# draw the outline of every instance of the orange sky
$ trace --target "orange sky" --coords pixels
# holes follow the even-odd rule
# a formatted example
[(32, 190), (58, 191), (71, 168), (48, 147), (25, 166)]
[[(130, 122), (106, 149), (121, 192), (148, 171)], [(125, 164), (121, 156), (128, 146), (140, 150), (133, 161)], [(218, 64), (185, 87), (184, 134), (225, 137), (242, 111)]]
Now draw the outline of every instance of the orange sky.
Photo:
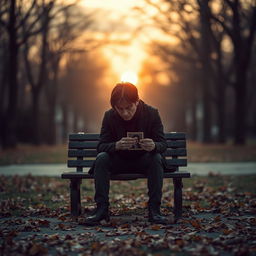
[[(97, 10), (98, 14), (96, 14), (96, 25), (100, 29), (112, 32), (116, 37), (120, 36), (120, 38), (127, 37), (131, 37), (132, 31), (140, 25), (139, 17), (134, 17), (134, 13), (132, 10), (133, 7), (138, 6), (143, 6), (143, 0), (82, 0), (82, 3), (85, 8), (89, 10)], [(126, 71), (132, 71), (139, 74), (143, 60), (148, 57), (147, 53), (144, 46), (148, 39), (141, 33), (132, 38), (132, 41), (128, 45), (122, 46), (118, 46), (116, 45), (104, 47), (104, 53), (111, 63), (114, 71), (119, 78)]]

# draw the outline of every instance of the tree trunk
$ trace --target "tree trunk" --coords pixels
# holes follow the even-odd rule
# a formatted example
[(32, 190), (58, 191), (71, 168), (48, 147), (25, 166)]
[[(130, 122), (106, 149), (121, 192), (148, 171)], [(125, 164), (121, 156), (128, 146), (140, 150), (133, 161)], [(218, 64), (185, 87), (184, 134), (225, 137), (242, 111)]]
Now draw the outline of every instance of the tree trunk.
[(49, 80), (47, 94), (49, 109), (49, 128), (48, 126), (49, 132), (49, 137), (48, 144), (52, 145), (56, 144), (56, 127), (55, 123), (56, 109), (58, 93), (58, 88), (59, 70), (59, 66), (60, 58), (57, 56), (52, 56), (51, 69), (53, 73), (53, 75)]
[(55, 104), (53, 104), (49, 106), (48, 123), (48, 139), (47, 143), (50, 145), (55, 145), (56, 143), (56, 134), (55, 117), (55, 112), (56, 112), (55, 108)]
[(212, 142), (211, 135), (211, 124), (212, 116), (210, 100), (209, 93), (209, 89), (207, 88), (209, 83), (205, 80), (207, 80), (204, 74), (203, 73), (202, 82), (202, 91), (203, 113), (203, 141), (204, 143), (208, 143)]
[[(7, 69), (5, 65), (2, 65), (1, 69), (2, 73), (1, 75), (0, 90), (0, 120), (2, 120), (0, 124), (0, 145), (2, 145), (3, 141), (3, 137), (5, 124), (4, 120), (5, 116), (6, 108), (7, 92), (7, 73)], [(4, 58), (3, 56), (0, 57)], [(3, 64), (5, 62), (4, 60)]]
[(34, 78), (30, 62), (28, 57), (29, 55), (29, 44), (30, 43), (26, 42), (24, 48), (24, 59), (26, 67), (28, 80), (32, 88), (32, 95), (31, 93), (33, 106), (32, 115), (32, 121), (34, 125), (32, 133), (33, 137), (33, 143), (38, 146), (41, 142), (40, 133), (39, 128), (40, 130), (40, 98), (43, 86), (45, 85), (47, 76), (48, 76), (46, 68), (47, 60), (48, 35), (49, 29), (49, 21), (50, 23), (49, 13), (51, 9), (49, 9), (47, 4), (44, 8), (44, 14), (41, 19), (41, 24), (42, 28), (41, 37), (42, 45), (40, 55), (41, 63), (40, 61), (38, 77)]
[(211, 48), (210, 44), (211, 40), (210, 33), (209, 8), (208, 4), (209, 0), (201, 0), (197, 2), (199, 2), (200, 8), (201, 31), (201, 46), (202, 72), (201, 81), (203, 108), (203, 142), (207, 143), (212, 142), (211, 135), (212, 114), (211, 109), (211, 97), (210, 93), (211, 85), (212, 72), (211, 67), (211, 61), (210, 57), (211, 53)]
[(218, 98), (217, 115), (217, 122), (219, 131), (218, 132), (218, 142), (221, 143), (225, 143), (226, 141), (226, 132), (225, 127), (226, 113), (225, 109), (226, 111), (225, 96), (224, 94), (220, 89)]
[(8, 31), (9, 39), (8, 51), (9, 55), (8, 66), (8, 85), (9, 89), (8, 96), (8, 101), (7, 112), (4, 119), (5, 119), (4, 123), (3, 132), (3, 148), (12, 148), (16, 146), (17, 142), (16, 130), (17, 116), (18, 87), (17, 75), (18, 71), (18, 55), (19, 47), (17, 42), (16, 19), (16, 14), (15, 10), (16, 6), (16, 0), (11, 0), (9, 16), (9, 27)]
[(242, 28), (243, 26), (241, 20), (242, 15), (240, 15), (239, 10), (241, 9), (241, 5), (240, 1), (235, 1), (233, 8), (233, 36), (232, 40), (234, 48), (235, 56), (235, 95), (236, 93), (235, 102), (235, 111), (236, 117), (235, 124), (234, 143), (238, 145), (242, 145), (246, 143), (247, 129), (247, 122), (248, 110), (246, 109), (247, 103), (247, 94), (248, 86), (247, 81), (248, 77), (248, 73), (251, 57), (252, 59), (252, 49), (255, 37), (256, 29), (255, 31), (256, 21), (256, 8), (255, 3), (252, 7), (251, 11), (252, 11), (250, 19), (248, 35), (247, 37), (243, 35)]
[(198, 140), (197, 139), (197, 124), (196, 109), (196, 105), (197, 103), (195, 95), (193, 95), (193, 97), (191, 109), (192, 124), (190, 128), (191, 132), (190, 133), (190, 139), (194, 141)]
[(235, 112), (236, 116), (235, 123), (235, 138), (234, 143), (237, 145), (242, 145), (246, 143), (247, 127), (246, 122), (247, 124), (247, 111), (246, 107), (247, 91), (247, 86), (245, 86), (247, 81), (246, 76), (246, 72), (245, 72), (242, 67), (237, 75), (235, 87), (236, 88), (235, 93)]
[(216, 48), (218, 57), (216, 63), (217, 69), (217, 73), (216, 75), (217, 79), (215, 80), (217, 93), (217, 103), (216, 107), (217, 111), (217, 123), (219, 131), (218, 130), (218, 135), (217, 139), (219, 143), (225, 143), (226, 141), (226, 106), (225, 102), (226, 96), (226, 83), (223, 71), (224, 69), (222, 63), (223, 56), (222, 54), (220, 42), (216, 42)]
[(39, 108), (40, 100), (39, 102), (40, 95), (40, 91), (38, 90), (34, 90), (33, 95), (33, 101), (32, 118), (33, 125), (32, 136), (32, 140), (35, 145), (40, 145), (41, 141), (40, 136), (40, 113)]
[(76, 110), (74, 110), (73, 113), (73, 131), (74, 133), (78, 132), (78, 115)]
[[(2, 53), (1, 57), (3, 61), (2, 61), (1, 65), (2, 65), (1, 69), (0, 92), (0, 113), (4, 113), (6, 100), (6, 95), (7, 87), (6, 85), (8, 77), (7, 76), (7, 72), (8, 70), (5, 64), (3, 64), (7, 62), (7, 56), (3, 54)], [(3, 50), (6, 51), (6, 49)]]
[(62, 125), (63, 129), (62, 136), (62, 141), (64, 144), (67, 140), (68, 132), (68, 107), (66, 103), (63, 103), (62, 105), (63, 121)]
[(186, 122), (186, 105), (185, 107), (184, 102), (181, 102), (184, 104), (180, 104), (179, 109), (178, 113), (177, 111), (176, 119), (176, 123), (177, 131), (182, 131), (186, 132), (187, 131)]

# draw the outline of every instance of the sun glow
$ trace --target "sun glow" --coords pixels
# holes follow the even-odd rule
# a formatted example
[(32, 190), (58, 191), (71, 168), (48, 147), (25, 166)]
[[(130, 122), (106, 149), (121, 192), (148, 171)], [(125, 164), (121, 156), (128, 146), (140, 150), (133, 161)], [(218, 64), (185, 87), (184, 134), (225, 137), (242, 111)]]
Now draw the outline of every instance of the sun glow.
[(132, 71), (125, 71), (121, 76), (121, 81), (124, 82), (129, 82), (135, 85), (136, 85), (138, 81), (138, 77), (136, 73)]

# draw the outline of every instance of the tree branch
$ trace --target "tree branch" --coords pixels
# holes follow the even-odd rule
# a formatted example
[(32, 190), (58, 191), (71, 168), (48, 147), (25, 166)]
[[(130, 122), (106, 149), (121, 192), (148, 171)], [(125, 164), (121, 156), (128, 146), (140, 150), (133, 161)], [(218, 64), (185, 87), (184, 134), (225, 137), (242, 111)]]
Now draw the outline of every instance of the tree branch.
[(23, 24), (27, 21), (30, 16), (32, 11), (34, 8), (36, 4), (37, 0), (33, 0), (33, 1), (30, 7), (26, 13), (26, 15), (21, 19), (19, 24), (17, 25), (17, 29), (18, 29), (23, 26)]
[(245, 59), (249, 60), (252, 51), (252, 47), (255, 37), (256, 29), (256, 6), (254, 6), (252, 12), (251, 21), (250, 25), (249, 34), (246, 40), (245, 41)]
[(231, 29), (222, 21), (211, 13), (211, 18), (222, 26), (222, 27), (230, 37), (233, 42), (234, 40), (234, 36)]
[(198, 60), (197, 59), (192, 57), (185, 53), (185, 54), (179, 52), (175, 50), (171, 50), (167, 45), (162, 45), (155, 42), (156, 43), (153, 43), (158, 49), (159, 50), (163, 52), (164, 52), (165, 55), (170, 55), (178, 58), (186, 62), (194, 63)]

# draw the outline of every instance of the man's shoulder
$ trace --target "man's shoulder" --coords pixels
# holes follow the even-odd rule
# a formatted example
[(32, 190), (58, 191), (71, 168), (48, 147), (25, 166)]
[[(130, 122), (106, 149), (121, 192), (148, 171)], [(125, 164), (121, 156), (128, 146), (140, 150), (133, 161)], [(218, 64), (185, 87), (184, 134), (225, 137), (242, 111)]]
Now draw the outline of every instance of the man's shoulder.
[(108, 118), (110, 118), (114, 116), (115, 115), (115, 111), (111, 108), (109, 110), (105, 111), (105, 112), (104, 116)]
[(147, 104), (144, 102), (143, 101), (144, 108), (147, 112), (148, 110), (148, 113), (156, 114), (158, 111), (158, 109), (152, 106)]
[(113, 109), (111, 108), (107, 110), (106, 109), (105, 114), (107, 114), (114, 112), (113, 111)]

